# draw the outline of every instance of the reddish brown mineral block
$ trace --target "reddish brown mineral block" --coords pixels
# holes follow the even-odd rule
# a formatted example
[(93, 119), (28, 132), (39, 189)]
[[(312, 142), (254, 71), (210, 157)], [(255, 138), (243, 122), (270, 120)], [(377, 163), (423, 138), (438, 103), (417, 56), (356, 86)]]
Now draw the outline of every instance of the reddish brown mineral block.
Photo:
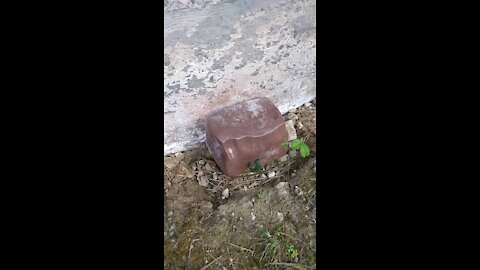
[(243, 173), (248, 172), (248, 166), (249, 162), (259, 159), (262, 164), (267, 164), (277, 159), (286, 154), (286, 150), (281, 144), (288, 140), (288, 136), (283, 117), (275, 105), (266, 96), (249, 100), (226, 107), (212, 112), (206, 119), (206, 143), (219, 168), (228, 176), (235, 177)]

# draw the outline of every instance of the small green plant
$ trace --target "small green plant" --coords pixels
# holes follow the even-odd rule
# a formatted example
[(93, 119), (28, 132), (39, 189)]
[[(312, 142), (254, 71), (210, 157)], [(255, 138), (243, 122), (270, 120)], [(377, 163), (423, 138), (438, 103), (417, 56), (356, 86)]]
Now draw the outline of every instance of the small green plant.
[(294, 244), (290, 244), (289, 246), (288, 244), (287, 251), (287, 255), (288, 255), (292, 258), (296, 258), (298, 256), (298, 252), (295, 245)]
[(281, 247), (280, 246), (280, 235), (281, 229), (280, 225), (276, 225), (272, 235), (265, 227), (260, 228), (260, 233), (262, 237), (267, 239), (269, 241), (268, 242), (264, 250), (261, 254), (262, 254), (260, 260), (266, 259), (270, 261), (274, 261), (278, 252)]
[[(296, 150), (298, 149), (300, 150), (300, 154), (303, 158), (307, 157), (310, 153), (310, 149), (308, 145), (306, 145), (303, 139), (295, 139), (290, 142), (290, 147), (292, 150)], [(289, 146), (288, 142), (284, 142), (282, 145), (288, 150), (288, 146)]]
[(258, 254), (260, 257), (260, 262), (269, 262), (266, 264), (270, 264), (271, 262), (282, 263), (282, 261), (297, 262), (299, 261), (300, 257), (299, 251), (295, 243), (287, 239), (286, 237), (293, 238), (293, 237), (283, 232), (283, 228), (281, 224), (277, 224), (271, 231), (261, 225), (257, 225), (260, 231), (261, 238), (263, 239), (263, 251)]
[(260, 162), (259, 159), (257, 159), (253, 161), (250, 161), (248, 165), (251, 172), (257, 172), (261, 170), (263, 170), (263, 166)]
[(256, 195), (259, 200), (260, 198), (260, 200), (265, 198), (267, 194), (267, 191), (265, 189), (261, 189), (257, 191)]

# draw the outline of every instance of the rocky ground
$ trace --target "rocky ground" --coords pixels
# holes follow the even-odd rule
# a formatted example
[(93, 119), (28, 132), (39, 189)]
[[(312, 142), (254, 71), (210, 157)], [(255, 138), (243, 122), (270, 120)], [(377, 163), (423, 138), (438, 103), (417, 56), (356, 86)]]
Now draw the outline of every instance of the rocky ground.
[(208, 152), (205, 146), (193, 150), (166, 156), (164, 162), (164, 269), (316, 269), (316, 137), (316, 100), (299, 107), (284, 115), (286, 121), (292, 120), (298, 138), (305, 140), (311, 151), (310, 155), (304, 158), (296, 151), (290, 150), (288, 154), (276, 162), (266, 165), (264, 170), (231, 178), (223, 175)]

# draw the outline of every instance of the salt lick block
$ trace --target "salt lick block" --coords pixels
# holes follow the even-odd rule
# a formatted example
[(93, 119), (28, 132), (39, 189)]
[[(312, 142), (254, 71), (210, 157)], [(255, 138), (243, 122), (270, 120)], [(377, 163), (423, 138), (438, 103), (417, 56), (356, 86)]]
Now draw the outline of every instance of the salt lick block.
[(277, 107), (267, 97), (259, 97), (216, 110), (209, 114), (206, 119), (206, 143), (208, 148), (217, 164), (224, 174), (231, 177), (235, 177), (249, 171), (248, 164), (252, 161), (259, 159), (260, 163), (264, 165), (278, 159), (287, 153), (287, 150), (281, 145), (288, 140), (288, 135), (283, 117)]

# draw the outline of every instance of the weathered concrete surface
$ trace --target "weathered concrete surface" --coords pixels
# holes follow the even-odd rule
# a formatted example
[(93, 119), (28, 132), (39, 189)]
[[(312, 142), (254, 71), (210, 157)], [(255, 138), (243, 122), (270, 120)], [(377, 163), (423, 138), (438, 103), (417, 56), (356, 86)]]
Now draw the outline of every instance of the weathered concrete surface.
[(299, 106), (315, 97), (316, 61), (316, 10), (315, 0), (164, 0), (164, 103), (165, 107), (164, 116), (164, 154), (190, 149), (205, 141), (204, 117), (211, 111), (252, 97), (263, 96), (270, 98), (282, 113)]

